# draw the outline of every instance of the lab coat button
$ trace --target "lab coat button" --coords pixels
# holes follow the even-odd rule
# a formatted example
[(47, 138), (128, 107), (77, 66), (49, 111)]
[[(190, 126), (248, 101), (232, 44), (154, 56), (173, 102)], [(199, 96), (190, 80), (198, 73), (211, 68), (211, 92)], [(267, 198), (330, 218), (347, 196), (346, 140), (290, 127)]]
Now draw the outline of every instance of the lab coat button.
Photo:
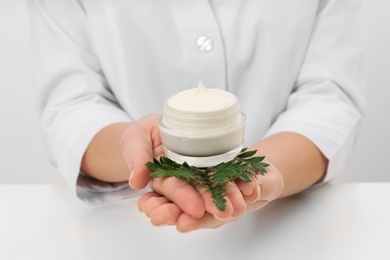
[(206, 36), (200, 36), (197, 41), (197, 45), (198, 45), (200, 50), (206, 52), (210, 51), (212, 49), (213, 45), (212, 39)]

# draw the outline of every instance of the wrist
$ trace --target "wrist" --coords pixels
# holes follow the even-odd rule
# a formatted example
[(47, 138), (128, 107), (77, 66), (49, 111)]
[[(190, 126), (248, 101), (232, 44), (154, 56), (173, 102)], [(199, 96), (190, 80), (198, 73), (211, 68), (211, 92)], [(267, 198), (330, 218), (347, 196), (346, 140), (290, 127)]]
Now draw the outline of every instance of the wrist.
[(82, 159), (81, 168), (82, 171), (89, 176), (102, 181), (109, 182), (120, 182), (127, 181), (129, 174), (127, 167), (122, 155), (120, 147), (121, 139), (123, 134), (131, 123), (127, 122), (123, 122), (110, 125), (100, 130), (90, 142)]

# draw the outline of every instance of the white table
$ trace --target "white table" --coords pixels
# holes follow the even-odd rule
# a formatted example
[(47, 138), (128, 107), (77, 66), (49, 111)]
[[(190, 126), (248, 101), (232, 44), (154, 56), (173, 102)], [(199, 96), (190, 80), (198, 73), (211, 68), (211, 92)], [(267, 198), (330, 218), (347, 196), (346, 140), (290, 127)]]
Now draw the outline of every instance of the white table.
[(214, 230), (203, 230), (185, 234), (178, 233), (174, 227), (153, 227), (145, 216), (137, 211), (136, 198), (101, 206), (88, 206), (77, 200), (67, 187), (52, 185), (0, 185), (0, 259), (168, 259), (308, 259), (390, 259), (390, 183), (361, 183), (359, 184), (329, 184), (315, 188), (297, 196), (275, 202), (260, 211), (248, 214), (238, 221)]

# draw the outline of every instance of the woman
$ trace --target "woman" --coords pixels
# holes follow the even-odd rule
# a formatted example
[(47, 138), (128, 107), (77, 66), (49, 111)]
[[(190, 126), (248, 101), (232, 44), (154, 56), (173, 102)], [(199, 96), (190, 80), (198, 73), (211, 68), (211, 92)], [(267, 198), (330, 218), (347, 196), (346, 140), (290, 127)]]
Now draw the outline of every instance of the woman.
[(37, 97), (51, 159), (80, 198), (90, 202), (105, 202), (137, 195), (135, 191), (145, 188), (150, 179), (145, 163), (163, 154), (156, 119), (166, 98), (182, 90), (194, 87), (200, 79), (208, 86), (223, 89), (236, 94), (247, 117), (246, 145), (266, 156), (269, 164), (268, 173), (249, 185), (237, 181), (228, 185), (227, 211), (221, 212), (214, 207), (208, 191), (173, 178), (156, 179), (149, 184), (153, 190), (141, 196), (138, 206), (156, 225), (175, 224), (180, 232), (219, 226), (237, 218), (246, 212), (259, 209), (272, 200), (297, 193), (317, 183), (330, 180), (341, 171), (354, 145), (362, 118), (364, 104), (361, 71), (362, 46), (359, 28), (359, 0), (338, 0), (218, 1), (151, 1), (35, 0), (30, 2)]

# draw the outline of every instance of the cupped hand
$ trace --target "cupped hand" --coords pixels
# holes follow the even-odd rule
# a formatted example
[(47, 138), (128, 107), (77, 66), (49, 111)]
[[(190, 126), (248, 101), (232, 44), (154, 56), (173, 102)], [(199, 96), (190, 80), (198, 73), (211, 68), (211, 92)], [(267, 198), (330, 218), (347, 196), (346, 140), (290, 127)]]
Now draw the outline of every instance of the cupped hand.
[[(238, 219), (243, 213), (253, 211), (263, 207), (280, 196), (283, 190), (284, 184), (283, 178), (280, 172), (269, 162), (265, 161), (270, 164), (267, 168), (267, 172), (264, 176), (259, 174), (251, 183), (247, 183), (239, 181), (233, 182), (228, 184), (226, 195), (227, 204), (225, 212), (219, 211), (213, 203), (210, 192), (204, 187), (191, 185), (183, 181), (178, 180), (172, 177), (152, 180), (151, 187), (154, 191), (149, 192), (141, 196), (138, 202), (138, 206), (140, 211), (145, 213), (151, 220), (152, 224), (159, 226), (164, 225), (175, 225), (180, 232), (187, 232), (205, 228), (215, 228)], [(204, 205), (203, 209), (199, 202), (199, 196), (203, 199)], [(194, 194), (195, 189), (198, 193), (198, 196)], [(204, 214), (198, 214), (204, 209)], [(180, 182), (180, 186), (176, 184)], [(195, 205), (192, 201), (196, 201)]]
[(186, 181), (178, 179), (174, 177), (155, 178), (150, 182), (150, 186), (154, 191), (142, 195), (138, 202), (139, 210), (151, 218), (151, 222), (155, 225), (175, 224), (180, 214), (184, 213), (190, 216), (194, 219), (202, 218), (206, 212), (221, 220), (228, 220), (231, 216), (236, 217), (242, 215), (246, 209), (246, 205), (240, 191), (235, 183), (230, 183), (227, 185), (226, 198), (226, 210), (223, 212), (217, 209), (214, 203), (210, 193), (207, 187), (197, 184), (191, 184)]

